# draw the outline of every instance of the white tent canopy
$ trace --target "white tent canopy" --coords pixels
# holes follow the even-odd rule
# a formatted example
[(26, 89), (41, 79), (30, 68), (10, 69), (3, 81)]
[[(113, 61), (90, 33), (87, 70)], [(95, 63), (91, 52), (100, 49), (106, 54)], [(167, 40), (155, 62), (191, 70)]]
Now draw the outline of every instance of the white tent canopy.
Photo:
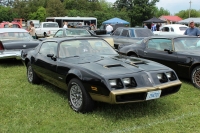
[(188, 18), (183, 20), (182, 20), (177, 23), (183, 24), (187, 24), (191, 21), (193, 20), (195, 22), (193, 23), (200, 24), (200, 18)]

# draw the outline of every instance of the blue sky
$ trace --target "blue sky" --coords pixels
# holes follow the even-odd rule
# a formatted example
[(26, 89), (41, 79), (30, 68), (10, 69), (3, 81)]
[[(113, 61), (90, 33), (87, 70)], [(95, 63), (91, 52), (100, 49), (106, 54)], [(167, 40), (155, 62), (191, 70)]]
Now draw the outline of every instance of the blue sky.
[[(161, 1), (156, 4), (158, 8), (163, 7), (165, 9), (169, 10), (172, 15), (176, 13), (177, 13), (182, 10), (186, 10), (189, 9), (189, 4), (190, 0), (160, 0)], [(200, 0), (191, 0), (192, 1), (191, 8), (193, 9), (200, 10)], [(106, 1), (114, 3), (117, 0), (108, 0)]]

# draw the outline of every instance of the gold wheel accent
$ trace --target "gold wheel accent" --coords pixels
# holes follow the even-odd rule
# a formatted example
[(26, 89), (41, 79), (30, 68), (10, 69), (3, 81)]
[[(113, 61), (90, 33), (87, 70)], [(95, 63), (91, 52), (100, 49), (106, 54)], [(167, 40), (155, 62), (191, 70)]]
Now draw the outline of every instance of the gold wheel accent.
[(194, 76), (195, 83), (200, 87), (200, 70), (197, 70)]

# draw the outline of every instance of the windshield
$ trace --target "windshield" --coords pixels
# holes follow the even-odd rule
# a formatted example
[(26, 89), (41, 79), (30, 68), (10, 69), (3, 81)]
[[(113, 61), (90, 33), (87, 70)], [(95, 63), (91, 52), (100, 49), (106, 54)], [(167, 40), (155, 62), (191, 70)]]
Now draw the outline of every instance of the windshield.
[(29, 36), (31, 35), (26, 32), (6, 32), (4, 33), (0, 33), (0, 39), (3, 40), (33, 40), (32, 36)]
[[(12, 28), (20, 28), (18, 24), (12, 24)], [(4, 28), (9, 28), (8, 24), (6, 24), (5, 23)]]
[(118, 54), (108, 43), (103, 40), (97, 39), (92, 39), (88, 40), (81, 40), (65, 41), (60, 43), (59, 53), (59, 57), (64, 58), (69, 57), (80, 56), (88, 54), (99, 55), (118, 55)]
[(91, 36), (89, 32), (87, 30), (83, 29), (66, 29), (66, 35), (69, 36)]
[(57, 23), (44, 23), (43, 26), (43, 28), (58, 28), (59, 27)]
[(175, 52), (176, 51), (185, 51), (196, 50), (200, 50), (200, 38), (176, 38), (178, 39), (174, 39)]

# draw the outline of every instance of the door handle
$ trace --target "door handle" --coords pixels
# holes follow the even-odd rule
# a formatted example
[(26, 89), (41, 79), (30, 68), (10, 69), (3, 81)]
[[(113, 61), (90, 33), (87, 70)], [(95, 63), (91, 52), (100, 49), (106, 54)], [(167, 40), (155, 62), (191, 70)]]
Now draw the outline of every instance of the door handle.
[(145, 51), (144, 50), (144, 54), (147, 54), (149, 52)]

